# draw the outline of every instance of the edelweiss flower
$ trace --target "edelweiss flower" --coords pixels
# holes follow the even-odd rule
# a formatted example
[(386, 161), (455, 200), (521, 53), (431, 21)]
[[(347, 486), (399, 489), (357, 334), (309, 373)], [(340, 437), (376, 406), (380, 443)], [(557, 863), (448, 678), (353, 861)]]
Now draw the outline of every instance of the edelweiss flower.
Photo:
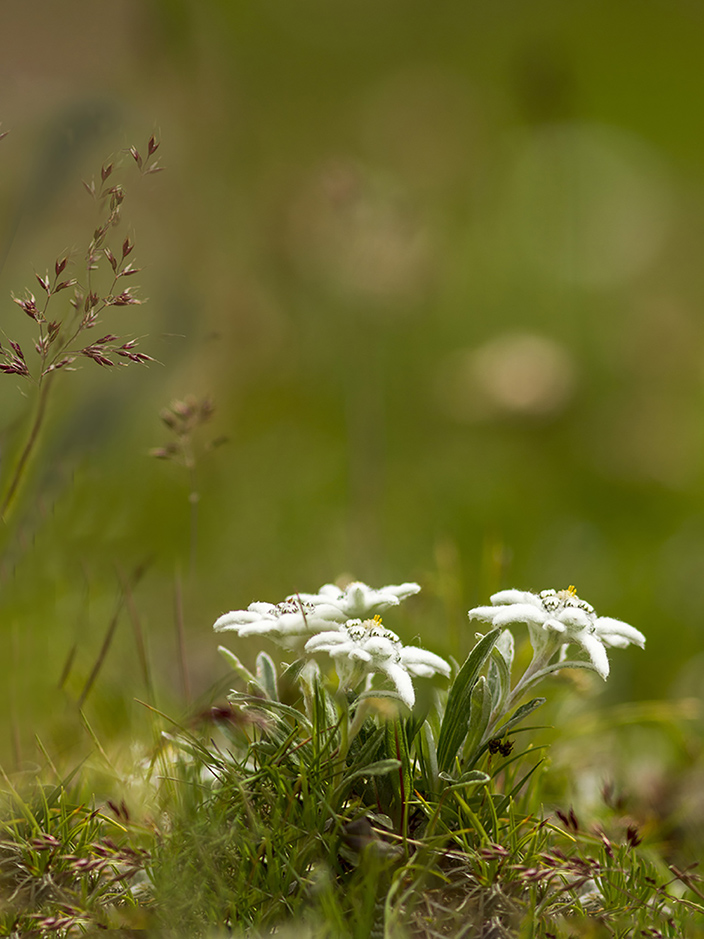
[(262, 602), (252, 602), (246, 610), (231, 611), (219, 617), (214, 624), (215, 631), (234, 631), (242, 638), (260, 634), (285, 643), (321, 630), (336, 628), (335, 624), (340, 620), (339, 609), (321, 604), (317, 605), (294, 598), (278, 604)]
[(264, 635), (288, 645), (295, 644), (300, 638), (325, 630), (334, 630), (351, 618), (369, 616), (379, 611), (399, 604), (401, 600), (420, 591), (419, 585), (411, 583), (374, 589), (356, 581), (343, 590), (331, 584), (323, 586), (318, 594), (295, 594), (278, 604), (254, 602), (245, 610), (232, 611), (219, 617), (214, 626), (215, 631), (234, 631), (241, 637)]
[[(342, 622), (355, 618), (365, 619), (393, 606), (399, 605), (402, 600), (419, 592), (421, 588), (417, 583), (407, 583), (374, 589), (361, 582), (354, 582), (342, 589), (333, 584), (325, 584), (317, 594), (303, 594), (297, 595), (303, 601), (318, 606), (333, 606), (339, 610)], [(297, 598), (290, 597), (289, 601)]]
[(366, 674), (381, 672), (391, 680), (404, 703), (411, 709), (415, 700), (415, 693), (411, 677), (429, 677), (437, 673), (449, 677), (450, 669), (448, 663), (435, 654), (416, 647), (404, 646), (396, 634), (382, 626), (380, 616), (363, 622), (358, 619), (348, 621), (340, 630), (323, 632), (309, 639), (305, 647), (308, 653), (326, 652), (334, 658), (342, 690), (353, 689)]
[(645, 636), (635, 628), (619, 620), (597, 616), (592, 606), (579, 598), (573, 586), (565, 590), (545, 590), (538, 594), (513, 589), (501, 591), (491, 597), (492, 606), (477, 607), (469, 611), (469, 617), (488, 623), (495, 627), (504, 627), (517, 623), (527, 624), (536, 655), (540, 654), (548, 660), (559, 645), (576, 644), (586, 652), (594, 669), (605, 680), (610, 668), (605, 647), (625, 647), (632, 643), (644, 648)]

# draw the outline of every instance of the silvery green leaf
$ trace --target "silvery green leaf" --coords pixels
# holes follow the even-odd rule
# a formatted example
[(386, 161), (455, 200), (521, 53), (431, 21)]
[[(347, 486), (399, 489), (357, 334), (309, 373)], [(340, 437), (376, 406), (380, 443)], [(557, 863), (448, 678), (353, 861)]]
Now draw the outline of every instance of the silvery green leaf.
[(292, 718), (295, 722), (299, 722), (308, 731), (312, 731), (312, 726), (309, 720), (297, 709), (278, 701), (272, 700), (255, 695), (236, 692), (231, 692), (228, 696), (229, 701), (247, 708), (251, 707), (262, 712), (274, 714), (281, 719), (285, 716)]
[(498, 638), (496, 645), (496, 649), (502, 656), (510, 673), (513, 664), (515, 644), (513, 634), (509, 629), (505, 629)]
[(426, 771), (432, 785), (435, 790), (439, 776), (437, 760), (437, 751), (436, 744), (432, 729), (426, 720), (421, 727), (420, 733), (422, 740), (422, 753), (426, 763)]
[(355, 699), (350, 708), (351, 711), (355, 711), (356, 709), (363, 701), (377, 699), (389, 699), (397, 702), (405, 706), (405, 704), (398, 692), (385, 689), (370, 689), (359, 694)]
[(496, 732), (497, 737), (505, 734), (507, 730), (514, 727), (528, 716), (545, 702), (547, 698), (540, 697), (531, 700), (517, 709), (511, 718), (499, 727)]
[(476, 784), (477, 785), (489, 783), (491, 778), (487, 773), (477, 770), (472, 770), (461, 775), (457, 782), (458, 785)]
[(235, 654), (225, 647), (218, 645), (218, 650), (223, 657), (238, 675), (247, 683), (252, 682), (256, 682), (255, 676), (247, 669)]
[(484, 676), (480, 676), (472, 690), (468, 730), (463, 752), (467, 760), (471, 763), (474, 759), (478, 748), (484, 736), (493, 708), (493, 702), (488, 683)]
[(550, 674), (566, 668), (577, 668), (590, 670), (599, 674), (598, 670), (591, 661), (585, 660), (562, 660), (549, 665), (535, 673), (531, 680), (530, 684), (533, 684)]
[(258, 682), (271, 700), (279, 700), (277, 681), (277, 675), (275, 663), (267, 653), (262, 651), (257, 655), (256, 662), (256, 675)]
[(443, 772), (439, 773), (439, 778), (451, 784), (447, 789), (454, 789), (463, 788), (469, 785), (485, 785), (490, 782), (491, 777), (487, 774), (478, 770), (472, 770), (463, 774), (456, 780), (449, 774)]
[(297, 677), (299, 682), (305, 693), (312, 694), (315, 686), (320, 680), (320, 669), (316, 661), (312, 659), (305, 662), (298, 671)]
[(292, 685), (297, 682), (306, 664), (306, 660), (301, 658), (296, 660), (290, 664), (282, 663), (281, 681), (286, 685)]
[(458, 751), (467, 733), (468, 716), (471, 704), (471, 695), (480, 673), (500, 634), (500, 629), (494, 629), (478, 641), (460, 670), (450, 689), (445, 712), (438, 740), (438, 767), (445, 772), (452, 767)]
[(511, 684), (511, 672), (514, 655), (514, 639), (510, 630), (504, 629), (500, 635), (492, 652), (489, 673), (489, 685), (492, 701), (492, 708), (495, 713), (500, 713), (510, 692)]

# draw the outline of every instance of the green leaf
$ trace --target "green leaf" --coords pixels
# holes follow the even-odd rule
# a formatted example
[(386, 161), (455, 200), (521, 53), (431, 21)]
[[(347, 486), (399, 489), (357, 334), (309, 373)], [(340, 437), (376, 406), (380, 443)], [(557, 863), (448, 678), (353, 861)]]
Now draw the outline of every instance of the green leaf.
[(492, 779), (487, 773), (477, 770), (472, 770), (463, 774), (457, 781), (457, 785), (478, 784), (487, 784)]
[(437, 762), (437, 749), (432, 729), (428, 721), (421, 726), (419, 739), (416, 745), (416, 750), (423, 775), (424, 775), (426, 783), (426, 787), (432, 791), (437, 791), (437, 781), (439, 777)]
[[(380, 747), (386, 732), (384, 727), (377, 727), (363, 744), (359, 745), (358, 749), (354, 754), (354, 758), (349, 767), (350, 770), (355, 771), (367, 764), (367, 762), (375, 756)], [(355, 743), (359, 742), (359, 737), (357, 737)]]
[(262, 651), (257, 655), (256, 662), (256, 675), (258, 682), (271, 700), (278, 701), (279, 699), (277, 683), (277, 673), (275, 664), (271, 658), (267, 653)]
[(218, 651), (238, 675), (243, 679), (245, 683), (256, 683), (255, 677), (243, 664), (236, 655), (227, 648), (223, 646), (218, 646)]
[(335, 790), (330, 801), (334, 804), (339, 798), (350, 783), (356, 779), (361, 777), (376, 776), (382, 776), (398, 770), (401, 764), (399, 760), (390, 758), (380, 760), (360, 768), (346, 776), (342, 782)]
[(293, 719), (294, 722), (298, 722), (308, 731), (312, 730), (311, 722), (297, 709), (284, 704), (280, 702), (271, 700), (254, 695), (235, 692), (231, 692), (228, 696), (228, 700), (234, 704), (238, 704), (246, 708), (253, 708), (268, 713), (274, 714), (280, 718), (287, 716)]
[(509, 629), (504, 629), (497, 641), (496, 649), (502, 656), (510, 673), (512, 668), (514, 657), (515, 644), (513, 635)]
[(314, 716), (316, 693), (316, 689), (320, 679), (320, 673), (319, 668), (315, 660), (310, 660), (298, 670), (297, 679), (300, 685), (303, 696), (305, 711), (309, 719), (313, 720)]
[(298, 681), (301, 673), (306, 663), (306, 659), (298, 659), (286, 666), (282, 665), (283, 669), (281, 676), (281, 681), (286, 685), (293, 685)]
[(491, 778), (487, 773), (477, 770), (472, 770), (461, 775), (459, 779), (455, 780), (449, 773), (440, 773), (439, 778), (452, 784), (446, 788), (452, 790), (465, 787), (471, 785), (485, 785), (490, 782)]
[(517, 709), (511, 718), (499, 727), (496, 732), (496, 736), (501, 736), (510, 728), (514, 727), (547, 701), (545, 697), (539, 697), (531, 700)]
[(406, 735), (409, 747), (411, 746), (415, 738), (425, 723), (429, 713), (429, 708), (427, 707), (417, 712), (413, 712), (406, 721)]
[(401, 773), (398, 778), (393, 780), (394, 788), (401, 812), (412, 791), (412, 782), (409, 751), (403, 722), (399, 720), (386, 722), (386, 749), (389, 757), (395, 757), (401, 766)]
[(503, 630), (491, 654), (491, 662), (488, 679), (492, 702), (492, 708), (495, 712), (500, 713), (510, 691), (511, 679), (511, 669), (514, 652), (513, 636), (509, 630)]
[(474, 762), (477, 749), (480, 745), (485, 733), (493, 709), (495, 705), (489, 684), (484, 676), (480, 676), (472, 690), (471, 699), (469, 724), (463, 750), (464, 756), (470, 764)]
[(385, 689), (370, 689), (359, 694), (351, 704), (350, 709), (353, 713), (363, 701), (373, 699), (391, 699), (397, 702), (407, 709), (407, 705), (403, 701), (398, 692)]
[(464, 663), (450, 689), (446, 708), (438, 740), (438, 765), (441, 771), (449, 771), (467, 733), (470, 712), (472, 691), (478, 679), (480, 672), (498, 639), (501, 631), (498, 627), (481, 638)]
[(496, 807), (496, 816), (502, 815), (513, 798), (538, 768), (543, 764), (544, 760), (540, 760), (516, 783), (508, 794), (495, 803)]
[(314, 724), (318, 734), (336, 726), (339, 721), (338, 713), (333, 700), (319, 674), (316, 673), (313, 677), (313, 706)]
[(587, 669), (599, 674), (591, 661), (587, 660), (566, 660), (556, 662), (536, 672), (531, 680), (530, 684), (536, 683), (540, 680), (548, 675), (559, 671), (566, 668), (573, 669)]

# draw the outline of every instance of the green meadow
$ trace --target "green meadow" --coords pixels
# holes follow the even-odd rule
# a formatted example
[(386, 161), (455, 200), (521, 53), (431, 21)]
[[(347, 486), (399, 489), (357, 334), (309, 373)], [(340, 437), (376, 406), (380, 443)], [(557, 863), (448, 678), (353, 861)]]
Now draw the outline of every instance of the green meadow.
[[(32, 0), (0, 10), (0, 563), (0, 935), (17, 936), (121, 935), (375, 937), (697, 937), (704, 934), (702, 688), (704, 673), (704, 163), (700, 123), (704, 13), (696, 3), (406, 2), (122, 0), (114, 6)], [(340, 607), (336, 638), (313, 640), (321, 584), (417, 585), (420, 591)], [(507, 588), (530, 594), (538, 614), (466, 616)], [(221, 615), (290, 598), (291, 633), (271, 610), (212, 629)], [(544, 652), (542, 680), (511, 691)], [(600, 617), (631, 624), (626, 640)], [(351, 618), (365, 631), (339, 639)]]

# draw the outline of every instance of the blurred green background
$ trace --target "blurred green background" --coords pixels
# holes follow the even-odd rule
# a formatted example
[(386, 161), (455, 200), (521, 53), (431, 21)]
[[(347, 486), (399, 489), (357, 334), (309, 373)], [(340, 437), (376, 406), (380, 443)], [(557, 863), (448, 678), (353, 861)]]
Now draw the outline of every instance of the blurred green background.
[[(704, 589), (704, 304), (703, 5), (692, 0), (405, 2), (398, 0), (144, 0), (106, 4), (28, 0), (0, 8), (0, 121), (9, 134), (0, 144), (1, 339), (28, 339), (31, 324), (11, 300), (68, 249), (80, 263), (95, 223), (94, 209), (82, 186), (111, 154), (123, 163), (125, 231), (135, 239), (142, 307), (113, 311), (105, 328), (138, 337), (160, 364), (102, 371), (91, 363), (58, 381), (39, 458), (4, 539), (0, 583), (0, 699), (6, 719), (0, 750), (5, 761), (34, 760), (33, 735), (68, 752), (83, 732), (74, 712), (131, 572), (142, 563), (146, 571), (125, 604), (85, 709), (100, 736), (128, 738), (144, 726), (145, 677), (140, 667), (135, 621), (144, 633), (156, 703), (174, 713), (225, 674), (210, 626), (218, 614), (257, 599), (276, 600), (348, 574), (376, 585), (417, 579), (425, 589), (386, 625), (445, 654), (464, 655), (474, 640), (465, 612), (501, 586), (539, 589), (572, 585), (602, 613), (629, 621), (648, 635), (647, 651), (615, 652), (606, 695), (615, 701), (698, 694), (704, 669), (701, 648)], [(169, 439), (158, 412), (185, 395), (212, 396), (217, 412), (202, 432), (196, 476), (200, 497), (194, 560), (187, 473), (147, 455)], [(11, 376), (0, 376), (5, 481), (32, 403), (31, 389)], [(123, 148), (144, 145), (155, 131), (165, 173), (141, 178)], [(174, 601), (180, 589), (188, 683), (184, 688)], [(228, 443), (209, 453), (207, 441), (225, 435)]]

